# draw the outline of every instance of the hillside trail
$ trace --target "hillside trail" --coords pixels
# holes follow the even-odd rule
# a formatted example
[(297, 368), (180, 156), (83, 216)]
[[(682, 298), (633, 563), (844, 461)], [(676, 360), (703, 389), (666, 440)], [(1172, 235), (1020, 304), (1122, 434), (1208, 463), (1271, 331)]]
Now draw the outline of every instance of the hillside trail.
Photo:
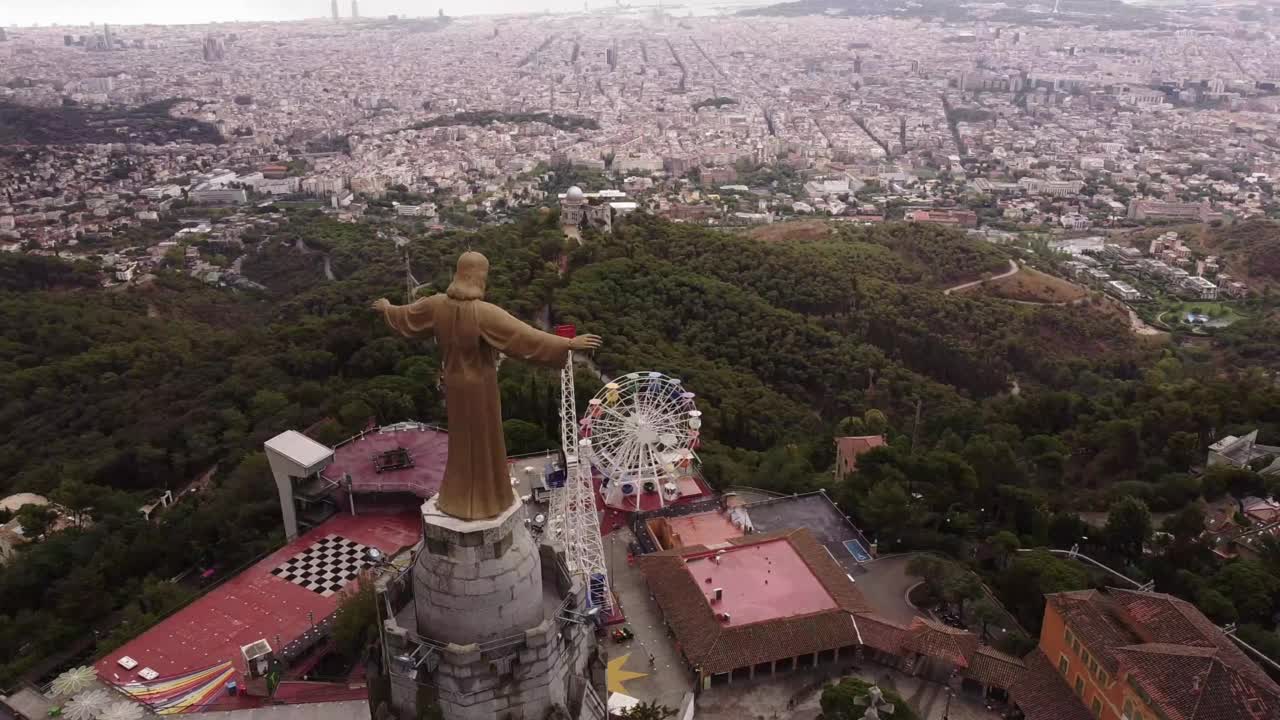
[(943, 295), (949, 295), (955, 292), (979, 285), (988, 282), (1011, 276), (1019, 271), (1019, 265), (1013, 260), (1009, 260), (1009, 270), (1001, 274), (964, 283), (948, 288), (943, 291)]

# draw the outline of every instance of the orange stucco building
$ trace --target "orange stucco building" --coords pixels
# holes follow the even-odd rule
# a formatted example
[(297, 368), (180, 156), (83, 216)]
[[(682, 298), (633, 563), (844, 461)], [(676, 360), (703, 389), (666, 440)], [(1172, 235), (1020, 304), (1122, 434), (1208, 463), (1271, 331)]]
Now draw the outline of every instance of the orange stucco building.
[[(1237, 645), (1190, 603), (1159, 593), (1110, 589), (1106, 591), (1089, 590), (1048, 595), (1036, 660), (1028, 657), (1028, 669), (1042, 668), (1039, 676), (1030, 671), (1024, 683), (1011, 691), (1028, 720), (1062, 720), (1066, 717), (1089, 717), (1101, 720), (1277, 720), (1280, 716), (1280, 688)], [(1043, 676), (1050, 668), (1061, 680)]]
[(1041, 633), (1039, 646), (1093, 716), (1102, 720), (1154, 720), (1159, 716), (1136, 693), (1117, 677), (1117, 669), (1105, 659), (1105, 643), (1080, 633), (1087, 631), (1080, 628), (1073, 630), (1058, 608), (1066, 599), (1047, 602)]

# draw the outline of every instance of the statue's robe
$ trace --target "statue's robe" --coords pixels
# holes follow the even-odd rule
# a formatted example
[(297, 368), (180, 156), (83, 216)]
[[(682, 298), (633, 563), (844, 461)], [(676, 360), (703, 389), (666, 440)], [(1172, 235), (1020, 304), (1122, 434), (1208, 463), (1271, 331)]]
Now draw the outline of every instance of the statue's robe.
[(567, 362), (571, 340), (534, 329), (495, 305), (481, 300), (458, 300), (439, 293), (404, 306), (391, 306), (385, 309), (385, 320), (394, 330), (407, 337), (435, 337), (442, 351), (448, 425), (448, 455), (445, 473), (438, 499), (438, 509), (447, 514), (467, 521), (496, 517), (511, 505), (515, 498), (509, 476), (496, 371), (499, 351), (510, 357), (552, 367), (561, 367)]

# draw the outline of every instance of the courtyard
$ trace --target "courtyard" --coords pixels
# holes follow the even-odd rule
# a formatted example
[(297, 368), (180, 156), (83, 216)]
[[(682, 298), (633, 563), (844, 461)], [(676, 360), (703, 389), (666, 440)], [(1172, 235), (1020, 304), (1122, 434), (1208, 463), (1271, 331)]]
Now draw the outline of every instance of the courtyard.
[(856, 677), (894, 690), (900, 694), (922, 720), (999, 720), (1000, 714), (967, 694), (956, 694), (947, 702), (947, 688), (940, 684), (908, 676), (868, 662), (848, 672), (838, 672), (824, 668), (801, 670), (756, 682), (714, 687), (703, 692), (697, 699), (697, 718), (709, 720), (814, 720), (821, 714), (820, 701), (823, 686), (847, 677)]
[[(785, 718), (808, 720), (819, 716), (821, 687), (842, 677), (857, 677), (896, 689), (923, 720), (941, 720), (947, 710), (949, 720), (995, 720), (1000, 714), (987, 708), (977, 697), (958, 693), (952, 696), (948, 712), (946, 686), (904, 674), (869, 661), (858, 663), (844, 661), (800, 669), (750, 681), (736, 681), (731, 685), (715, 685), (696, 696), (697, 717), (730, 720)], [(609, 693), (620, 692), (645, 701), (654, 701), (677, 709), (694, 690), (694, 676), (686, 666), (638, 567), (627, 560), (628, 545), (635, 539), (628, 527), (621, 527), (604, 538), (613, 589), (626, 615), (626, 624), (636, 637), (620, 644), (607, 637)], [(906, 594), (920, 580), (905, 571), (911, 556), (889, 557), (860, 565), (846, 553), (832, 555), (847, 569), (876, 613), (896, 623), (907, 624), (919, 613), (910, 603)]]

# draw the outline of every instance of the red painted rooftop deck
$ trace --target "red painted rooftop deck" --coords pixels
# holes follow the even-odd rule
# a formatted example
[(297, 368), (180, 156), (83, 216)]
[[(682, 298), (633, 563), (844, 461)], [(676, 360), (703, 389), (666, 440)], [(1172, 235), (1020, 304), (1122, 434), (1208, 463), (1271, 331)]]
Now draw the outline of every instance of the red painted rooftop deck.
[[(424, 425), (417, 429), (373, 430), (335, 448), (333, 462), (322, 472), (327, 478), (340, 479), (346, 474), (351, 474), (354, 492), (412, 492), (424, 499), (438, 492), (442, 482), (447, 458), (448, 436), (446, 432)], [(408, 450), (414, 461), (413, 467), (377, 472), (374, 465), (374, 457), (398, 447)]]
[(731, 619), (724, 624), (735, 627), (763, 621), (813, 613), (836, 608), (837, 604), (786, 539), (776, 540), (743, 546), (725, 546), (717, 562), (714, 553), (687, 559), (686, 567), (710, 602), (716, 588), (724, 590), (720, 602), (711, 602), (711, 606), (716, 613), (729, 613)]
[[(245, 670), (240, 648), (259, 639), (265, 639), (276, 649), (301, 636), (310, 626), (309, 611), (317, 623), (337, 609), (340, 593), (327, 597), (271, 574), (271, 570), (331, 534), (392, 554), (417, 543), (421, 532), (421, 520), (417, 511), (392, 515), (337, 515), (227, 581), (96, 663), (100, 678), (118, 684), (139, 680), (138, 671), (150, 667), (162, 677), (208, 667), (231, 659), (239, 673)], [(139, 664), (130, 672), (116, 662), (123, 656), (133, 657)]]
[(683, 546), (710, 545), (743, 535), (742, 531), (731, 522), (723, 513), (715, 511), (673, 517), (666, 519), (672, 531), (678, 536)]

